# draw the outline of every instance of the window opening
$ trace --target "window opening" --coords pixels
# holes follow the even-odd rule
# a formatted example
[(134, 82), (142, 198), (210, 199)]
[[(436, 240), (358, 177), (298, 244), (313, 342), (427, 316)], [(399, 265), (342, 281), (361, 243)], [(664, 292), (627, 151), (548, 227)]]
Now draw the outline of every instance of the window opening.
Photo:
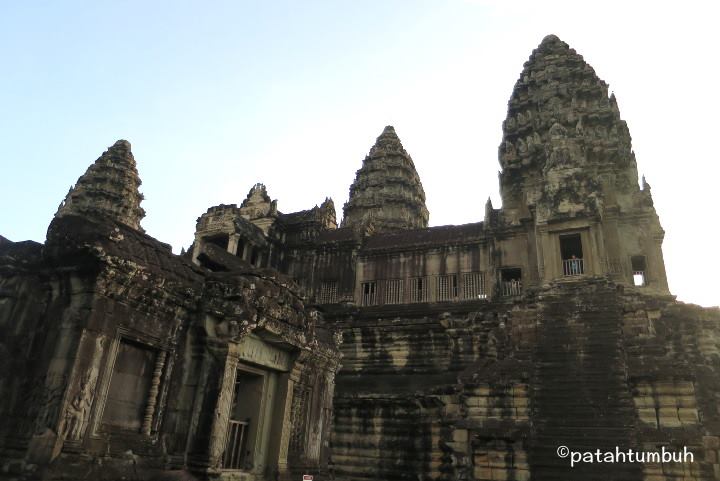
[(214, 236), (206, 237), (205, 242), (213, 244), (223, 249), (223, 250), (227, 250), (229, 242), (229, 234), (219, 234)]
[(427, 302), (428, 298), (428, 289), (427, 285), (428, 283), (427, 278), (423, 277), (419, 277), (410, 279), (411, 287), (410, 285), (411, 293), (411, 302)]
[(362, 283), (361, 287), (362, 291), (362, 305), (366, 306), (375, 305), (376, 303), (376, 281), (366, 282)]
[(320, 290), (318, 298), (318, 303), (323, 304), (337, 303), (337, 291), (338, 293), (337, 281), (325, 281), (321, 282)]
[(522, 276), (520, 268), (506, 268), (501, 270), (501, 296), (519, 296), (522, 292)]
[(438, 276), (437, 292), (437, 301), (444, 301), (456, 299), (458, 296), (458, 290), (457, 275), (451, 275)]
[(646, 256), (632, 256), (631, 261), (633, 280), (634, 285), (640, 287), (647, 285), (646, 270)]
[(399, 279), (392, 279), (386, 281), (385, 300), (385, 304), (399, 304), (403, 302), (403, 280)]
[(560, 235), (560, 247), (562, 260), (563, 274), (565, 276), (574, 276), (584, 274), (584, 263), (581, 236), (578, 232), (577, 234)]
[(463, 275), (463, 299), (486, 299), (487, 297), (485, 286), (485, 280), (484, 273), (467, 273)]

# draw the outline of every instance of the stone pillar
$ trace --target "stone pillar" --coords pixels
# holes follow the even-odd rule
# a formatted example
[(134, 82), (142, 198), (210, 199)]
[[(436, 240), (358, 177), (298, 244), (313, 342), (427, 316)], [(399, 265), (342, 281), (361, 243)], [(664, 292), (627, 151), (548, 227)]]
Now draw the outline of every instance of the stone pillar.
[(228, 252), (233, 255), (236, 255), (239, 242), (240, 238), (240, 234), (231, 234), (229, 237), (227, 251)]
[(272, 255), (273, 251), (273, 246), (271, 243), (269, 249), (267, 253), (266, 263), (265, 267), (270, 268), (272, 267), (271, 264)]

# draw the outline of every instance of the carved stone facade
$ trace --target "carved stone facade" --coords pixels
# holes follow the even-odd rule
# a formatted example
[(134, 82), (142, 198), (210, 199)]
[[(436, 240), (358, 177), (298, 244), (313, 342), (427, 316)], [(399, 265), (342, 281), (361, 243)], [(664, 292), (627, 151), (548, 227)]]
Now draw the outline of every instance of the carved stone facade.
[[(307, 473), (323, 476), (327, 469), (331, 406), (339, 353), (335, 334), (326, 330), (316, 309), (306, 303), (294, 281), (276, 271), (256, 268), (212, 244), (203, 251), (203, 258), (214, 264), (216, 272), (195, 265), (139, 230), (139, 181), (128, 142), (119, 141), (97, 160), (71, 192), (48, 229), (46, 244), (2, 241), (0, 248), (1, 401), (0, 476), (12, 479), (241, 479), (246, 480), (295, 479)], [(293, 426), (299, 390), (308, 397), (300, 407), (305, 426)], [(303, 442), (290, 444), (292, 435)], [(263, 215), (272, 215), (272, 209), (261, 210)]]
[[(680, 303), (669, 293), (661, 248), (663, 234), (646, 179), (640, 187), (628, 130), (614, 97), (583, 58), (555, 36), (547, 36), (526, 63), (510, 99), (499, 150), (502, 209), (487, 202), (476, 223), (431, 228), (419, 174), (392, 127), (386, 127), (357, 172), (340, 228), (331, 198), (306, 211), (283, 213), (262, 184), (254, 185), (243, 203), (213, 206), (198, 218), (193, 246), (180, 257), (140, 230), (138, 179), (127, 142), (118, 142), (82, 177), (50, 225), (46, 245), (0, 240), (0, 325), (7, 334), (0, 343), (0, 416), (9, 420), (0, 430), (1, 475), (15, 479), (299, 479), (302, 473), (338, 480), (720, 480), (720, 311)], [(631, 463), (571, 465), (555, 453), (561, 444), (575, 451), (690, 449), (693, 463)]]

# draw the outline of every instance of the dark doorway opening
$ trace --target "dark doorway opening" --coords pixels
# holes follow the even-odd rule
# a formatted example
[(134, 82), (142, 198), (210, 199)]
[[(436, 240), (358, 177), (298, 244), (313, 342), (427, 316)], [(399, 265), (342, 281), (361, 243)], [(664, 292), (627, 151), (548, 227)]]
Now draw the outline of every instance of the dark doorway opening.
[(229, 234), (219, 234), (205, 238), (205, 242), (213, 244), (227, 251), (229, 240)]
[(258, 434), (265, 383), (265, 377), (261, 374), (238, 369), (236, 376), (227, 434), (225, 450), (223, 457), (223, 469), (247, 470), (252, 467), (252, 455)]

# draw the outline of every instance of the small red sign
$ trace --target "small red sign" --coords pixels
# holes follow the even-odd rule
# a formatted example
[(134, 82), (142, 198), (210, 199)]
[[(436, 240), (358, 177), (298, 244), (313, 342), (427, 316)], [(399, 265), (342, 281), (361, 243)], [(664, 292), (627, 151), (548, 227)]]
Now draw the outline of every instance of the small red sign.
[(303, 475), (303, 481), (313, 481), (313, 476), (311, 475)]

